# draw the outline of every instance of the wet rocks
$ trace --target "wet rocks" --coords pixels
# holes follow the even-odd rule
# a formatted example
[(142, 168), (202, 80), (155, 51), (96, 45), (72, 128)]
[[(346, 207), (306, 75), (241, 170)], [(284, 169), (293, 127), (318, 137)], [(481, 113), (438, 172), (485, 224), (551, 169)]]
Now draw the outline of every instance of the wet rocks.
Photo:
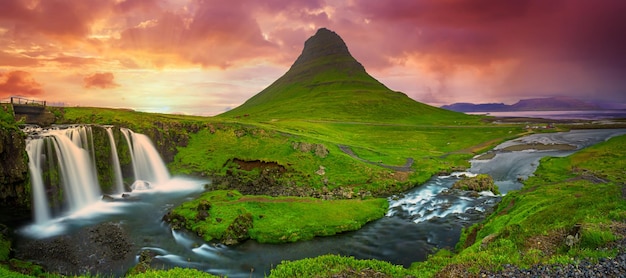
[(0, 203), (10, 207), (28, 207), (31, 197), (24, 185), (25, 182), (28, 178), (28, 159), (25, 150), (25, 140), (23, 135), (19, 130), (0, 127)]
[(87, 274), (98, 275), (111, 274), (116, 270), (125, 269), (134, 263), (135, 248), (123, 226), (118, 223), (109, 222), (84, 228), (70, 234), (38, 240), (30, 240), (26, 243), (17, 245), (15, 249), (15, 257), (22, 260), (32, 261), (43, 266), (47, 272), (54, 272), (66, 275)]
[(133, 275), (141, 273), (144, 273), (151, 269), (151, 265), (153, 258), (157, 255), (154, 251), (150, 250), (144, 250), (140, 252), (139, 257), (138, 263), (128, 271), (127, 275)]
[(185, 228), (185, 224), (186, 220), (183, 216), (176, 214), (171, 211), (167, 212), (162, 218), (162, 220), (168, 223), (169, 223), (172, 228), (173, 229), (177, 230)]
[(200, 203), (197, 208), (196, 220), (201, 221), (202, 221), (206, 220), (209, 216), (210, 215), (209, 211), (211, 207), (211, 205), (208, 201), (204, 200), (201, 200)]
[(250, 238), (248, 231), (253, 227), (253, 216), (249, 212), (244, 214), (240, 214), (229, 226), (226, 230), (222, 239), (222, 243), (226, 245), (234, 245), (242, 242)]
[(601, 259), (596, 263), (586, 260), (581, 261), (575, 264), (559, 265), (536, 265), (527, 269), (523, 269), (510, 265), (505, 265), (502, 271), (496, 272), (490, 272), (482, 271), (479, 277), (565, 277), (624, 277), (626, 274), (626, 253), (620, 252), (616, 257), (607, 259)]

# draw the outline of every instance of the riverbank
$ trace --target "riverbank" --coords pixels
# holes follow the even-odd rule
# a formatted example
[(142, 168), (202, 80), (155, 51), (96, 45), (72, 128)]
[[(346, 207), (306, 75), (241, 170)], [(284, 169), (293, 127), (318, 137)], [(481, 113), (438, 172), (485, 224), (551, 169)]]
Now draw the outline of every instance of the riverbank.
[(416, 263), (414, 269), (451, 277), (462, 275), (493, 275), (499, 277), (510, 275), (547, 275), (568, 274), (577, 268), (589, 267), (584, 273), (598, 273), (607, 267), (619, 270), (622, 263), (626, 221), (626, 202), (624, 198), (626, 159), (626, 136), (620, 136), (580, 151), (568, 157), (547, 157), (542, 159), (534, 176), (525, 181), (522, 190), (507, 194), (493, 214), (482, 223), (474, 225), (463, 234), (456, 254), (443, 252), (422, 263)]

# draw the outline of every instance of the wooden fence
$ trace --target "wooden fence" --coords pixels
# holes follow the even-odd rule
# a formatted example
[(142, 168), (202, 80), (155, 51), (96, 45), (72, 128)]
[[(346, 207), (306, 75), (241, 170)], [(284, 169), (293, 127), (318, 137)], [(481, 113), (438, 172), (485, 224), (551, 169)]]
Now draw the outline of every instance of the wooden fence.
[(1, 98), (0, 103), (7, 103), (21, 105), (29, 105), (46, 106), (46, 101), (43, 101), (28, 99), (20, 97), (8, 97), (3, 99), (2, 100)]

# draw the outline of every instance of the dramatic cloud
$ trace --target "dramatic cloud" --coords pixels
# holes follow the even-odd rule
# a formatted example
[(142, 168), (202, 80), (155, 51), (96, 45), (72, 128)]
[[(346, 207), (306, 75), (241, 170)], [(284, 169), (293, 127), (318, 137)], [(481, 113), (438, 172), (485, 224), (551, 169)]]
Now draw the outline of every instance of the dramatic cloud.
[[(626, 11), (626, 1), (606, 0), (594, 2), (556, 0), (552, 1), (531, 0), (515, 1), (482, 0), (466, 1), (457, 0), (443, 1), (394, 1), (393, 6), (386, 2), (368, 0), (360, 1), (355, 8), (376, 26), (374, 32), (382, 34), (376, 42), (396, 41), (400, 37), (402, 42), (374, 47), (390, 58), (388, 63), (419, 63), (423, 70), (439, 77), (441, 82), (449, 82), (450, 78), (463, 71), (483, 72), (482, 80), (498, 87), (499, 94), (550, 94), (574, 94), (582, 98), (591, 91), (601, 91), (607, 98), (624, 89), (623, 74), (626, 70), (626, 55), (622, 52), (626, 44), (626, 37), (619, 35), (621, 26), (626, 26), (626, 17), (620, 15)], [(501, 68), (504, 63), (512, 71), (505, 80), (490, 80), (489, 72)], [(578, 82), (572, 87), (567, 80), (579, 81), (580, 75), (587, 76), (584, 86)], [(507, 91), (506, 84), (495, 84), (505, 82), (517, 87)], [(524, 83), (533, 83), (533, 86), (518, 86)]]
[(40, 84), (33, 78), (29, 72), (21, 71), (11, 71), (9, 72), (0, 72), (0, 97), (4, 98), (11, 96), (21, 96), (30, 97), (42, 95), (43, 91)]
[(95, 73), (86, 77), (83, 79), (85, 88), (92, 88), (109, 89), (114, 88), (119, 86), (119, 84), (115, 83), (113, 73), (109, 72), (103, 73)]

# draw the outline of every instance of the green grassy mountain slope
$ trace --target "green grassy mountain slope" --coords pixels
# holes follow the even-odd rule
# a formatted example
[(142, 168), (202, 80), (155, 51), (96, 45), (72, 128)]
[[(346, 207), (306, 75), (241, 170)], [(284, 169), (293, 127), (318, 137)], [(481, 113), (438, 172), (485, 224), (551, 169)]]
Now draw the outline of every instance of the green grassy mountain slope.
[(218, 117), (245, 117), (253, 121), (264, 121), (286, 119), (294, 119), (388, 123), (423, 124), (448, 122), (465, 118), (464, 114), (448, 111), (417, 102), (400, 92), (394, 92), (368, 74), (363, 66), (353, 58), (343, 40), (335, 32), (322, 28), (312, 37), (307, 40), (301, 54), (287, 72), (272, 84), (237, 108), (220, 115)]

